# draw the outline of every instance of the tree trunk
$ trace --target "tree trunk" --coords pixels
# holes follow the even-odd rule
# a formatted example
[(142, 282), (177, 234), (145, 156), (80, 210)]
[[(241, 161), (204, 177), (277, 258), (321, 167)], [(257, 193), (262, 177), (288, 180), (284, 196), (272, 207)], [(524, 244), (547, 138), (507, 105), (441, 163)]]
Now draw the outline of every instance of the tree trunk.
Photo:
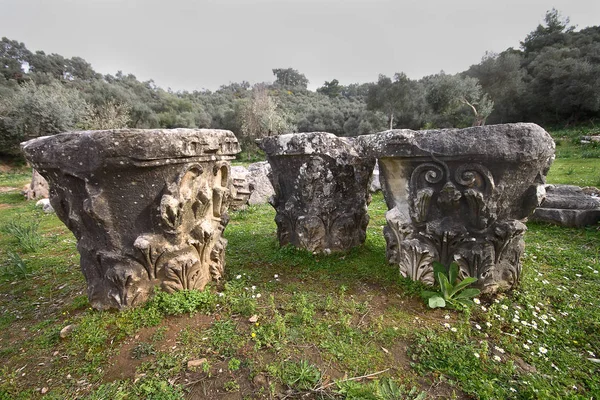
[(392, 112), (390, 115), (389, 121), (390, 119), (390, 124), (389, 129), (392, 130), (393, 128), (393, 121), (394, 115)]

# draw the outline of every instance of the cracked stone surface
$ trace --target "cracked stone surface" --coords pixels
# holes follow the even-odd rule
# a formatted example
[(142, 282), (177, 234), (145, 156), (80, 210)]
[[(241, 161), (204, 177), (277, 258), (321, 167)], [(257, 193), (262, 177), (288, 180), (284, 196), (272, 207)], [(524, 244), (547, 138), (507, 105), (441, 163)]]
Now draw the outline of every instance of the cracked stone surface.
[(74, 234), (81, 257), (81, 268), (86, 280), (90, 304), (97, 309), (124, 308), (144, 303), (157, 285), (167, 292), (185, 289), (203, 289), (210, 280), (218, 280), (223, 275), (226, 241), (221, 235), (228, 221), (227, 208), (231, 199), (230, 160), (241, 150), (233, 132), (218, 130), (201, 130), (189, 129), (155, 130), (124, 129), (120, 130), (71, 132), (31, 140), (20, 145), (28, 160), (50, 184), (50, 201), (57, 215)]
[(330, 133), (314, 132), (267, 137), (260, 142), (260, 146), (265, 152), (272, 169), (270, 177), (275, 193), (271, 202), (276, 211), (277, 231), (280, 245), (292, 244), (296, 247), (318, 253), (342, 252), (364, 243), (369, 217), (367, 213), (367, 206), (370, 201), (369, 184), (375, 161), (372, 157), (363, 157), (362, 150), (353, 139), (338, 137)]
[(470, 128), (421, 131), (395, 130), (362, 136), (357, 139), (379, 162), (381, 184), (388, 208), (384, 233), (387, 244), (387, 260), (397, 266), (403, 276), (430, 284), (434, 282), (432, 262), (438, 261), (447, 266), (452, 262), (458, 262), (461, 278), (471, 276), (479, 279), (474, 285), (487, 294), (510, 289), (519, 283), (521, 272), (521, 258), (524, 247), (523, 235), (526, 230), (524, 222), (545, 197), (545, 177), (554, 157), (554, 142), (546, 131), (534, 124), (505, 124)]

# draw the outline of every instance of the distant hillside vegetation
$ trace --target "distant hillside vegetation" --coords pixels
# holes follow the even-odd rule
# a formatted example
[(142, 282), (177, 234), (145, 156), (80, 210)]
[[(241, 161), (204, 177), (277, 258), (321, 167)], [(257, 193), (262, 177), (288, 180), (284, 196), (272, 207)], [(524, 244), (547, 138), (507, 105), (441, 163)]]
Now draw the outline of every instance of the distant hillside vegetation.
[(255, 138), (287, 132), (326, 131), (345, 136), (353, 136), (393, 128), (412, 128), (461, 127), (491, 123), (530, 121), (546, 125), (562, 126), (592, 123), (600, 117), (600, 26), (590, 27), (577, 31), (554, 9), (546, 14), (544, 25), (540, 25), (523, 40), (519, 50), (510, 48), (499, 54), (487, 53), (480, 63), (459, 74), (449, 75), (442, 72), (413, 81), (401, 72), (389, 77), (380, 74), (376, 82), (341, 85), (337, 79), (332, 79), (314, 92), (307, 89), (308, 79), (294, 68), (273, 69), (274, 83), (231, 83), (213, 91), (173, 92), (157, 87), (152, 80), (141, 82), (132, 74), (100, 75), (90, 65), (80, 57), (66, 58), (60, 55), (29, 51), (23, 43), (5, 38), (0, 43), (0, 154), (15, 154), (20, 140), (74, 129), (151, 128), (218, 128), (232, 130), (246, 147), (251, 149)]

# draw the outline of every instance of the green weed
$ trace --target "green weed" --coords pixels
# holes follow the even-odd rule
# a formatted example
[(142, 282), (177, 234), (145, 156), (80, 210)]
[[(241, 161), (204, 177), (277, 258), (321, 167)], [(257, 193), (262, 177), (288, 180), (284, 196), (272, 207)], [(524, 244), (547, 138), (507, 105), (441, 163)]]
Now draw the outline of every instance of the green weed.
[(213, 349), (223, 356), (232, 356), (241, 345), (243, 341), (239, 334), (235, 323), (231, 320), (219, 320), (214, 322), (209, 332), (210, 342)]
[(466, 277), (462, 280), (458, 282), (459, 268), (457, 262), (452, 262), (448, 268), (438, 262), (433, 262), (435, 281), (440, 287), (440, 292), (424, 291), (420, 294), (427, 302), (430, 308), (443, 308), (447, 306), (459, 309), (464, 309), (473, 304), (472, 298), (476, 297), (480, 293), (480, 289), (468, 288), (468, 286), (477, 281), (477, 278), (471, 277)]
[(152, 301), (150, 306), (156, 307), (163, 315), (172, 315), (189, 314), (197, 312), (209, 313), (213, 311), (216, 304), (216, 297), (208, 288), (204, 291), (190, 290), (184, 290), (170, 294), (158, 290)]
[(31, 269), (18, 253), (15, 253), (9, 250), (7, 253), (7, 259), (5, 264), (0, 269), (0, 275), (4, 279), (8, 281), (21, 280), (26, 278), (31, 275)]
[(17, 218), (6, 223), (0, 230), (13, 236), (21, 250), (25, 252), (35, 252), (42, 246), (43, 241), (39, 231), (40, 223), (40, 219), (36, 217), (24, 221), (23, 218)]
[(270, 373), (284, 384), (293, 389), (303, 391), (311, 390), (316, 388), (321, 379), (321, 371), (314, 365), (305, 360), (301, 360), (300, 362), (284, 361), (277, 365), (270, 366)]
[(241, 365), (241, 361), (240, 360), (236, 358), (233, 358), (229, 360), (228, 365), (228, 370), (231, 371), (235, 371), (239, 370)]
[(153, 344), (144, 342), (140, 342), (131, 350), (132, 358), (136, 359), (140, 359), (146, 357), (150, 355), (154, 355), (156, 354), (156, 350)]
[(223, 386), (224, 390), (227, 392), (236, 392), (240, 390), (240, 385), (234, 380), (230, 380), (232, 381), (227, 381)]

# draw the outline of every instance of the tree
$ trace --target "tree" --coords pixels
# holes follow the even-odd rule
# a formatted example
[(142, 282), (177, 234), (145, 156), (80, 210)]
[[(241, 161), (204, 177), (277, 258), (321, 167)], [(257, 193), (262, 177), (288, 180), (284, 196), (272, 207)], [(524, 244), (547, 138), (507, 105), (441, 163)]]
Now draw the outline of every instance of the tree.
[(494, 103), (482, 89), (476, 78), (468, 77), (463, 77), (458, 74), (454, 75), (448, 75), (443, 72), (424, 78), (423, 81), (426, 87), (426, 99), (432, 110), (437, 117), (437, 125), (463, 126), (468, 125), (475, 126), (484, 125), (487, 118), (493, 110)]
[(393, 129), (394, 125), (394, 117), (402, 117), (404, 124), (412, 124), (412, 118), (406, 118), (420, 114), (422, 104), (418, 101), (419, 97), (419, 88), (417, 82), (412, 81), (403, 73), (395, 73), (394, 80), (384, 75), (379, 75), (378, 82), (370, 87), (368, 93), (366, 101), (367, 109), (381, 111), (388, 117), (389, 125), (389, 129)]
[(63, 56), (56, 54), (51, 54), (47, 55), (42, 51), (38, 51), (30, 56), (29, 63), (31, 73), (42, 74), (46, 74), (58, 80), (65, 80), (67, 77), (67, 61)]
[(570, 123), (593, 118), (600, 114), (600, 64), (591, 62), (581, 55), (581, 51), (575, 48), (567, 47), (560, 48), (548, 47), (540, 52), (530, 65), (531, 77), (527, 98), (532, 118), (539, 121), (546, 121), (555, 122), (564, 121)]
[(337, 79), (333, 79), (331, 82), (325, 81), (324, 85), (316, 90), (318, 92), (328, 96), (332, 98), (338, 97), (344, 87), (339, 85), (339, 81)]
[(20, 81), (24, 80), (25, 73), (23, 66), (27, 65), (31, 55), (31, 52), (25, 47), (24, 43), (22, 43), (3, 37), (0, 43), (0, 71), (6, 80), (15, 80)]
[(305, 75), (292, 68), (287, 68), (283, 69), (273, 69), (272, 71), (276, 78), (275, 85), (285, 87), (306, 89), (309, 82)]
[(568, 37), (567, 33), (572, 33), (576, 27), (570, 26), (569, 27), (570, 21), (568, 17), (564, 18), (561, 16), (559, 11), (553, 8), (552, 10), (546, 12), (544, 20), (546, 24), (545, 26), (540, 24), (535, 30), (528, 34), (524, 41), (521, 42), (521, 46), (526, 55), (539, 51), (546, 47), (557, 45), (563, 45), (567, 43)]
[(525, 119), (526, 108), (524, 98), (526, 92), (527, 82), (527, 71), (521, 67), (524, 58), (520, 52), (512, 50), (508, 50), (500, 54), (486, 53), (479, 64), (473, 65), (466, 72), (467, 75), (478, 79), (483, 91), (494, 99), (494, 109), (489, 118), (493, 123), (504, 123), (521, 121)]
[(78, 79), (88, 81), (101, 78), (101, 75), (94, 71), (90, 63), (82, 58), (78, 57), (73, 57), (67, 61), (67, 79)]
[(280, 134), (292, 129), (286, 118), (285, 114), (279, 109), (277, 104), (269, 95), (268, 91), (264, 85), (256, 85), (253, 89), (253, 94), (251, 98), (242, 109), (242, 123), (241, 132), (246, 142), (253, 142), (255, 139)]
[(130, 107), (123, 103), (119, 103), (112, 101), (110, 101), (100, 106), (98, 106), (87, 104), (85, 106), (86, 113), (79, 124), (82, 129), (92, 130), (118, 129), (127, 127), (130, 121)]
[(83, 118), (86, 112), (85, 108), (86, 104), (77, 91), (69, 88), (56, 81), (52, 81), (49, 85), (38, 85), (33, 82), (26, 82), (21, 85), (16, 93), (9, 99), (4, 99), (0, 108), (0, 141), (1, 147), (9, 152), (15, 151), (20, 141), (44, 135), (50, 135), (74, 129)]

